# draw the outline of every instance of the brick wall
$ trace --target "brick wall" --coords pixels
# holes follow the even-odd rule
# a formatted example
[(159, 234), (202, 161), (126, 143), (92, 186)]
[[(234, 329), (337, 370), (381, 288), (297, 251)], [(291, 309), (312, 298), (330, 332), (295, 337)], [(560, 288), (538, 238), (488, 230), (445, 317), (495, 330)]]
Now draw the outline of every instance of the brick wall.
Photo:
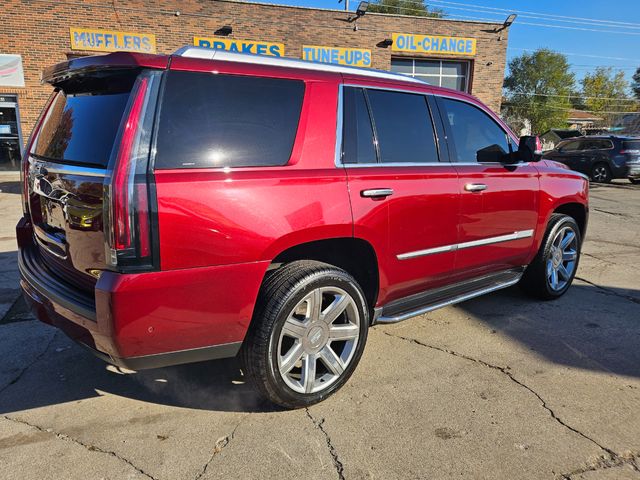
[[(301, 58), (303, 44), (371, 49), (374, 68), (389, 70), (392, 51), (376, 45), (394, 32), (469, 37), (477, 38), (477, 53), (474, 57), (448, 56), (457, 59), (467, 58), (472, 60), (471, 92), (495, 110), (499, 109), (506, 56), (507, 30), (496, 32), (497, 24), (443, 20), (395, 15), (367, 14), (358, 21), (358, 31), (354, 31), (353, 24), (346, 21), (350, 14), (342, 11), (290, 7), (216, 0), (141, 0), (115, 1), (87, 0), (83, 1), (3, 0), (3, 27), (0, 31), (0, 53), (22, 54), (26, 88), (0, 88), (0, 93), (17, 93), (22, 122), (22, 133), (26, 138), (50, 92), (50, 87), (39, 84), (43, 67), (65, 60), (70, 53), (81, 53), (70, 50), (69, 27), (95, 28), (156, 34), (157, 53), (169, 53), (184, 45), (192, 45), (194, 35), (213, 36), (213, 32), (224, 25), (232, 25), (233, 33), (229, 38), (267, 41), (285, 43), (285, 56)], [(393, 51), (394, 56), (409, 55)], [(436, 58), (448, 58), (445, 54)]]

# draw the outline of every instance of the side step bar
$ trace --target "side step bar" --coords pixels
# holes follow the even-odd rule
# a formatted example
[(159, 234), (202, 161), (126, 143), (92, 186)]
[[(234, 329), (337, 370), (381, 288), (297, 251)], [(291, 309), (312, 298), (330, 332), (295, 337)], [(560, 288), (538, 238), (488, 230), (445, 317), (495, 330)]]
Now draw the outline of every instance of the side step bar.
[(378, 310), (379, 315), (374, 318), (373, 324), (383, 324), (396, 323), (443, 307), (461, 302), (501, 289), (514, 285), (521, 279), (524, 271), (523, 267), (474, 278), (470, 280), (420, 293), (401, 299), (392, 302)]

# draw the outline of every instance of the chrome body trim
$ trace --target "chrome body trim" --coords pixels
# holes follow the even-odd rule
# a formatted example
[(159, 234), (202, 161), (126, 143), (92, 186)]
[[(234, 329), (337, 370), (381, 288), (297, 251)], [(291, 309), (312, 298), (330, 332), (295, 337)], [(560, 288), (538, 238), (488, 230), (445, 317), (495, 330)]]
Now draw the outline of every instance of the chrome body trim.
[(523, 274), (523, 272), (513, 279), (503, 282), (471, 292), (434, 304), (423, 307), (413, 311), (393, 316), (385, 316), (381, 315), (377, 317), (376, 322), (378, 324), (384, 324), (395, 323), (406, 320), (410, 318), (424, 314), (440, 308), (462, 302), (485, 294), (512, 286), (519, 282)]
[(397, 255), (397, 260), (405, 260), (428, 255), (453, 251), (480, 246), (488, 245), (532, 237), (534, 232), (534, 229), (519, 231), (508, 234), (455, 244), (442, 246), (421, 250), (403, 253)]
[(472, 183), (469, 183), (465, 184), (464, 189), (465, 191), (474, 192), (480, 192), (485, 190), (488, 188), (486, 184)]
[(50, 161), (41, 160), (34, 157), (30, 156), (28, 160), (30, 165), (35, 168), (37, 162), (37, 168), (41, 170), (43, 169), (42, 174), (46, 172), (51, 173), (70, 175), (98, 177), (106, 177), (106, 169), (63, 164)]

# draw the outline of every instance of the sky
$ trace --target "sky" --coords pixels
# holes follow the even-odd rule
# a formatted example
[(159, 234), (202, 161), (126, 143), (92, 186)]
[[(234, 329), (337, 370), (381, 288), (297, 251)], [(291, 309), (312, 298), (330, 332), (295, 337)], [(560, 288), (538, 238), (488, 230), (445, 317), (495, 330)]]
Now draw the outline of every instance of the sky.
[[(640, 0), (524, 0), (518, 1), (496, 0), (426, 0), (427, 5), (444, 9), (450, 19), (458, 19), (503, 21), (508, 13), (489, 9), (503, 9), (516, 13), (521, 12), (509, 31), (508, 60), (523, 53), (527, 49), (547, 48), (566, 54), (578, 81), (597, 66), (610, 66), (624, 71), (628, 82), (640, 63)], [(262, 2), (333, 9), (343, 9), (345, 5), (337, 0), (257, 0)], [(573, 23), (531, 17), (536, 14), (549, 14), (573, 18)], [(350, 0), (350, 8), (355, 9), (359, 0)], [(625, 29), (613, 24), (613, 22), (623, 22)], [(575, 20), (576, 16), (585, 20)], [(559, 26), (572, 28), (557, 28)]]

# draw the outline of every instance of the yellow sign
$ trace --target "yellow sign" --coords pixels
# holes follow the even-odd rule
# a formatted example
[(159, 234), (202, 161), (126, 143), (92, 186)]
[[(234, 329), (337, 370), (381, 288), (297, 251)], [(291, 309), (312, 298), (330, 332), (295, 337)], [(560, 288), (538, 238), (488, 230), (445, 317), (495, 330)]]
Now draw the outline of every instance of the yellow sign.
[(371, 55), (371, 51), (366, 49), (361, 49), (323, 46), (303, 45), (302, 50), (302, 58), (309, 61), (345, 65), (363, 67), (371, 67), (372, 62)]
[(223, 50), (238, 53), (248, 53), (274, 56), (279, 57), (284, 56), (284, 44), (279, 43), (245, 40), (241, 40), (210, 37), (194, 37), (194, 46)]
[(74, 50), (84, 50), (108, 52), (121, 51), (148, 53), (156, 53), (156, 42), (155, 35), (146, 33), (124, 32), (104, 30), (77, 28), (70, 28), (71, 48)]
[(391, 50), (395, 51), (436, 54), (463, 55), (472, 56), (476, 54), (476, 39), (472, 38), (426, 35), (421, 35), (397, 33), (393, 33), (392, 38), (393, 42)]

